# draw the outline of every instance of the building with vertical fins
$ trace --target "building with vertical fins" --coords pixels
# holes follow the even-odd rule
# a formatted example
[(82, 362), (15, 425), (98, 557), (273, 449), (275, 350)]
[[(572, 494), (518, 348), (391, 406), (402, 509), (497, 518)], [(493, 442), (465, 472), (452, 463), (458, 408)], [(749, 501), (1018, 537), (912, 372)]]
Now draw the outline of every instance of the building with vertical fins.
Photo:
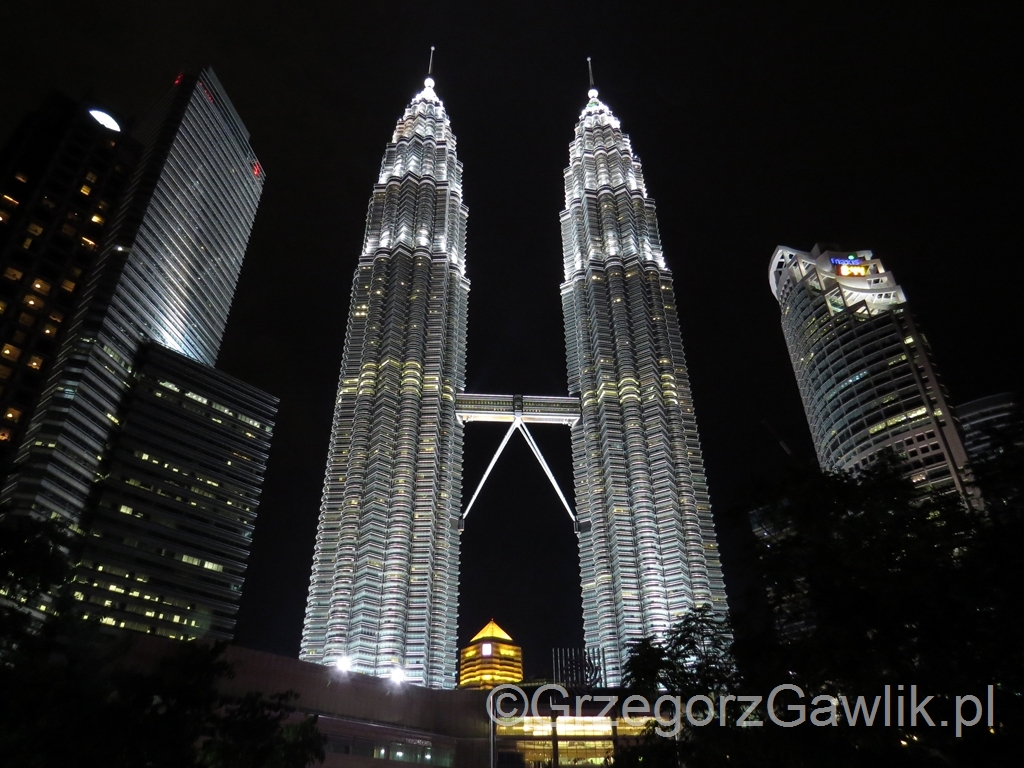
[(820, 466), (826, 470), (855, 470), (869, 465), (878, 451), (888, 448), (906, 457), (910, 479), (924, 492), (954, 488), (963, 493), (962, 471), (966, 460), (964, 447), (926, 340), (913, 319), (903, 290), (871, 251), (839, 251), (816, 246), (808, 253), (779, 245), (769, 261), (769, 284), (780, 306), (782, 326)]
[[(18, 468), (4, 487), (4, 498), (20, 513), (63, 520), (83, 537), (73, 593), (83, 613), (111, 626), (182, 638), (231, 636), (277, 400), (213, 369), (265, 179), (243, 124), (211, 69), (195, 74), (183, 74), (134, 132), (142, 147), (117, 209), (94, 208), (110, 222), (89, 277), (82, 282), (76, 310), (65, 319), (68, 331), (18, 453)], [(87, 185), (98, 193), (106, 182), (98, 168)]]
[(724, 586), (671, 276), (663, 254), (653, 200), (647, 194), (641, 165), (617, 119), (592, 88), (570, 144), (570, 163), (564, 174), (566, 206), (561, 215), (565, 281), (561, 287), (565, 324), (569, 393), (580, 397), (581, 417), (571, 430), (582, 578), (584, 633), (588, 648), (604, 651), (608, 685), (619, 685), (629, 643), (648, 635), (662, 635), (696, 605), (709, 605), (724, 615), (726, 607)]
[(455, 688), (462, 447), (462, 426), (456, 417), (456, 394), (464, 388), (468, 292), (465, 255), (467, 209), (462, 200), (462, 171), (449, 118), (429, 76), (398, 122), (370, 200), (365, 237), (354, 278), (301, 649), (301, 658), (379, 676), (390, 676), (430, 687)]

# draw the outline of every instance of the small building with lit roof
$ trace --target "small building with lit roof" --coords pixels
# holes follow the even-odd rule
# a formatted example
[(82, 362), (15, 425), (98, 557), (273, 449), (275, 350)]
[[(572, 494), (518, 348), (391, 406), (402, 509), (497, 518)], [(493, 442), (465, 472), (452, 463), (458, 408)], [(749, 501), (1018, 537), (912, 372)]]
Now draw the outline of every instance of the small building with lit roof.
[(514, 644), (512, 638), (491, 619), (471, 640), (469, 645), (460, 651), (459, 688), (468, 688), (489, 689), (505, 683), (515, 683), (523, 681), (522, 649)]

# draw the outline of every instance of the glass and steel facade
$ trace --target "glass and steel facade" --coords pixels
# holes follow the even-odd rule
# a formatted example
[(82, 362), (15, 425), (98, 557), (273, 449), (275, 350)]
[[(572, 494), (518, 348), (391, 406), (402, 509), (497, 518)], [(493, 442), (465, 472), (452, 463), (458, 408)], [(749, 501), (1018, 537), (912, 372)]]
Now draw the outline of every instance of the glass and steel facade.
[(234, 378), (155, 343), (144, 345), (138, 356), (123, 425), (117, 430), (106, 471), (95, 491), (95, 500), (84, 522), (89, 534), (85, 537), (71, 591), (82, 612), (106, 625), (181, 639), (201, 637), (232, 640), (278, 400)]
[(211, 70), (179, 78), (171, 91), (141, 125), (138, 135), (145, 148), (92, 276), (86, 283), (70, 328), (18, 456), (24, 469), (10, 480), (4, 493), (17, 507), (79, 524), (91, 487), (107, 458), (111, 432), (121, 420), (120, 412), (140, 345), (150, 339), (210, 366), (215, 361), (264, 178), (240, 121)]
[(462, 170), (448, 116), (429, 78), (397, 124), (370, 201), (365, 237), (354, 279), (301, 648), (301, 658), (379, 676), (393, 676), (431, 687), (455, 688), (462, 447), (462, 426), (456, 417), (456, 394), (464, 389), (469, 282), (464, 271), (467, 209), (462, 203)]
[(581, 417), (571, 429), (582, 578), (584, 631), (587, 647), (604, 651), (608, 685), (619, 685), (630, 642), (652, 634), (661, 636), (695, 606), (708, 604), (723, 614), (726, 610), (725, 593), (671, 273), (664, 259), (653, 200), (647, 194), (641, 166), (618, 120), (592, 89), (570, 145), (570, 163), (564, 174), (566, 207), (561, 216), (565, 279), (561, 287), (565, 323), (569, 392), (581, 399)]
[[(511, 425), (480, 485), (515, 430), (522, 431), (576, 525), (581, 551), (584, 631), (589, 650), (606, 661), (607, 683), (618, 684), (630, 642), (651, 634), (662, 634), (696, 605), (708, 604), (725, 613), (725, 594), (670, 273), (662, 255), (653, 201), (646, 194), (641, 168), (619, 123), (592, 92), (571, 148), (562, 225), (565, 262), (564, 300), (570, 398), (465, 394), (464, 383), (468, 281), (465, 275), (466, 207), (462, 204), (461, 173), (448, 118), (429, 78), (398, 123), (370, 203), (364, 245), (355, 275), (300, 656), (303, 660), (445, 688), (455, 687), (459, 525), (476, 496), (461, 510), (462, 426), (475, 421), (502, 421)], [(572, 429), (577, 513), (559, 489), (526, 426), (527, 422), (558, 423)]]
[[(210, 413), (210, 424), (192, 424), (198, 401), (172, 408), (149, 397), (147, 365), (169, 365), (178, 371), (175, 385), (269, 427), (274, 399), (259, 392), (251, 411), (230, 397), (256, 391), (213, 369), (265, 177), (240, 120), (212, 70), (181, 76), (135, 133), (142, 147), (120, 205), (110, 212), (110, 227), (90, 275), (82, 281), (77, 307), (67, 320), (67, 339), (56, 354), (53, 369), (18, 454), (18, 469), (7, 481), (3, 496), (18, 512), (62, 520), (82, 536), (78, 596), (85, 611), (111, 625), (178, 637), (231, 635), (248, 544), (245, 534), (256, 506), (269, 432), (256, 430), (247, 451), (217, 436), (216, 418), (229, 423), (222, 413)], [(203, 574), (207, 583), (219, 583), (217, 596), (192, 576), (179, 554), (225, 568)], [(113, 518), (105, 502), (130, 492), (136, 500), (119, 502), (134, 512)], [(219, 504), (246, 507), (235, 520), (215, 520)], [(243, 488), (233, 473), (244, 465), (247, 478)], [(160, 589), (144, 591), (144, 578), (153, 579)], [(189, 430), (208, 441), (186, 443)], [(158, 459), (140, 466), (137, 453)], [(156, 610), (137, 610), (148, 600)], [(185, 476), (205, 479), (183, 485)]]
[(815, 247), (809, 254), (779, 245), (769, 263), (769, 284), (780, 306), (783, 329), (820, 466), (826, 470), (854, 470), (867, 466), (877, 452), (888, 447), (906, 458), (910, 479), (925, 492), (953, 487), (963, 492), (961, 473), (965, 462), (964, 448), (948, 404), (948, 397), (937, 376), (929, 345), (912, 318), (903, 290), (871, 251), (833, 251)]

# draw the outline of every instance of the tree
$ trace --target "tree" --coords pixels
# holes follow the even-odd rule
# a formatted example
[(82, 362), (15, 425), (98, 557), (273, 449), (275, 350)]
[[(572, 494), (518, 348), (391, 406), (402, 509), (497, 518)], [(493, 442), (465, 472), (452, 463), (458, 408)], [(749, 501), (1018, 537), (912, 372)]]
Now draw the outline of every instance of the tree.
[(37, 610), (44, 594), (53, 591), (67, 580), (71, 572), (71, 565), (66, 553), (70, 543), (70, 534), (66, 528), (53, 520), (42, 520), (28, 515), (14, 514), (5, 506), (0, 508), (0, 659), (7, 658), (38, 629), (38, 621), (30, 611)]
[(230, 665), (222, 659), (225, 644), (182, 643), (154, 664), (130, 665), (132, 637), (100, 635), (95, 624), (66, 613), (47, 623), (40, 637), (19, 651), (14, 664), (0, 670), (0, 748), (5, 765), (13, 768), (81, 764), (150, 768), (251, 766), (255, 768), (300, 768), (324, 759), (324, 738), (316, 729), (316, 716), (286, 720), (294, 712), (292, 692), (265, 697), (253, 692), (237, 700), (219, 694), (218, 683), (232, 674)]
[[(797, 683), (810, 694), (876, 695), (886, 686), (913, 685), (937, 699), (931, 708), (950, 713), (955, 695), (982, 695), (989, 683), (1015, 688), (1000, 695), (995, 709), (1008, 715), (1019, 708), (1021, 648), (1008, 622), (1020, 619), (1014, 572), (1019, 579), (1019, 516), (994, 514), (970, 508), (956, 493), (923, 495), (908, 481), (897, 457), (889, 455), (867, 471), (855, 473), (809, 471), (788, 481), (759, 512), (768, 535), (762, 538), (761, 571), (776, 620), (776, 657), (780, 681)], [(1016, 722), (1005, 722), (993, 733), (979, 727), (957, 740), (948, 728), (840, 729), (839, 753), (851, 747), (881, 763), (970, 760), (963, 764), (1000, 765), (1000, 752), (1015, 739)]]

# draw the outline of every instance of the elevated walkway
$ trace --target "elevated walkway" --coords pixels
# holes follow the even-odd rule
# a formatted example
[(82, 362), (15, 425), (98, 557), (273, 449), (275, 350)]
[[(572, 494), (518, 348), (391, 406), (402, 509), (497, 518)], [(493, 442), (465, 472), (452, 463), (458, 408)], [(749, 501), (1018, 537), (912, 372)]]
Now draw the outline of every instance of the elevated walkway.
[(490, 395), (464, 393), (456, 395), (456, 415), (463, 425), (477, 421), (510, 423), (509, 428), (489, 464), (460, 520), (460, 529), (474, 504), (486, 480), (513, 433), (519, 430), (539, 462), (565, 509), (576, 526), (577, 522), (576, 516), (554, 477), (538, 446), (526, 425), (530, 423), (572, 426), (581, 418), (580, 402), (578, 398), (513, 395)]
[(463, 393), (456, 395), (456, 415), (463, 424), (478, 421), (503, 422), (513, 422), (518, 417), (525, 423), (573, 425), (578, 421), (581, 415), (579, 399), (574, 397), (554, 397), (519, 395), (496, 395)]

